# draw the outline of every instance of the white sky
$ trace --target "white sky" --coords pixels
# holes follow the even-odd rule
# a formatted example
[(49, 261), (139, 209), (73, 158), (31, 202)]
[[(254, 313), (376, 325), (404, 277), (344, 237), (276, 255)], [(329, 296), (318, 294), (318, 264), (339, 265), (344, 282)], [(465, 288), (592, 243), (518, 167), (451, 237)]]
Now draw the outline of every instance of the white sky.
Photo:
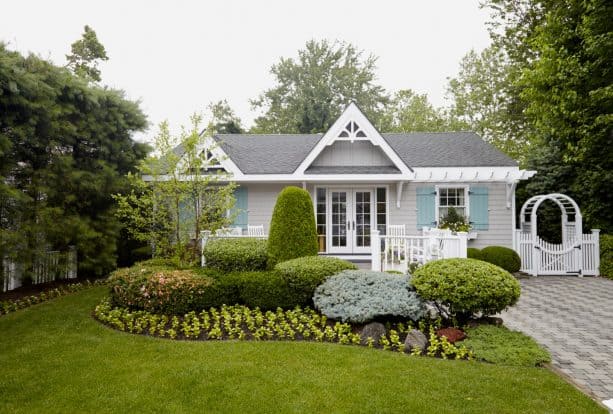
[(128, 98), (140, 100), (151, 126), (148, 132), (137, 137), (143, 139), (153, 136), (159, 122), (167, 118), (173, 130), (188, 122), (189, 113), (202, 110), (212, 101), (226, 99), (248, 127), (256, 115), (251, 109), (249, 101), (274, 84), (269, 68), (282, 57), (295, 57), (309, 39), (344, 40), (378, 57), (378, 82), (389, 91), (410, 88), (420, 93), (427, 93), (433, 105), (443, 106), (447, 77), (457, 74), (460, 58), (472, 48), (480, 50), (490, 44), (485, 25), (489, 12), (478, 8), (478, 0), (335, 1), (331, 0), (273, 1), (226, 0), (208, 1), (138, 1), (0, 0), (0, 39), (16, 50), (35, 53), (63, 66), (71, 43), (80, 38), (85, 24), (92, 26), (111, 60), (101, 66), (103, 83), (126, 91)]

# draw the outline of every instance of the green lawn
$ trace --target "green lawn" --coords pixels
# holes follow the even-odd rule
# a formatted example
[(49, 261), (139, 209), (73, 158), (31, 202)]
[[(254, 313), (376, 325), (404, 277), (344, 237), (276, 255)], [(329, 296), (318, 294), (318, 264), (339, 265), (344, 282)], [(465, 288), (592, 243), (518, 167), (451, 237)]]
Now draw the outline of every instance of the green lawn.
[(0, 317), (0, 412), (42, 412), (46, 413), (91, 412), (334, 412), (497, 413), (575, 413), (606, 412), (591, 400), (546, 369), (506, 367), (475, 362), (435, 360), (352, 346), (312, 343), (268, 342), (176, 342), (121, 333), (102, 326), (90, 317), (92, 308), (105, 295), (105, 288), (95, 288)]

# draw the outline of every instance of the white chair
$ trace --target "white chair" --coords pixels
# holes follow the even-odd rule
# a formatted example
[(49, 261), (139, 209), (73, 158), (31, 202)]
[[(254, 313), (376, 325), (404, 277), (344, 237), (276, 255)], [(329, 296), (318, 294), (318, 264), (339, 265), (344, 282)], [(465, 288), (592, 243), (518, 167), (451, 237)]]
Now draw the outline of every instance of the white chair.
[(247, 228), (247, 236), (250, 237), (264, 237), (265, 235), (264, 230), (264, 226), (262, 225), (248, 225)]

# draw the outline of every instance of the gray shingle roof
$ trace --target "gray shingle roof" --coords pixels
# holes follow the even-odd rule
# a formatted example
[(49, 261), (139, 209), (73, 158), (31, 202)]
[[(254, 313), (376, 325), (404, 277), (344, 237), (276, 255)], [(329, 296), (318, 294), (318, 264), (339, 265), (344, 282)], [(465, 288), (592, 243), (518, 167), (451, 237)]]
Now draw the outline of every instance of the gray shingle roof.
[(239, 134), (220, 134), (214, 136), (222, 149), (244, 174), (292, 174), (321, 138), (323, 134), (305, 135), (300, 134), (292, 135), (261, 135)]
[[(483, 140), (473, 132), (419, 133), (387, 133), (381, 134), (390, 146), (409, 167), (470, 167), (493, 166), (517, 166), (517, 162)], [(305, 135), (277, 135), (221, 134), (214, 137), (227, 155), (244, 174), (292, 174), (321, 138), (323, 134)], [(356, 173), (369, 174), (370, 170), (362, 166), (351, 171), (344, 167), (310, 167), (307, 173), (316, 174), (339, 173)], [(389, 171), (384, 172), (379, 168), (371, 173), (398, 173)]]
[(517, 162), (491, 145), (485, 142), (480, 136), (473, 132), (456, 132), (430, 133), (419, 132), (415, 133), (387, 133), (381, 134), (384, 138), (404, 162), (410, 167), (468, 167), (491, 166), (518, 166)]

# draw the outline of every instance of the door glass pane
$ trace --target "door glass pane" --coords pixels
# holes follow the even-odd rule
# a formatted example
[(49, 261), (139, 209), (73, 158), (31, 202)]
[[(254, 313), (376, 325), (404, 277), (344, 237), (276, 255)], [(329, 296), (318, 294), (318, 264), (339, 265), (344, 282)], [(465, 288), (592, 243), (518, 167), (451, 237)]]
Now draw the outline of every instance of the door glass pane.
[(326, 188), (318, 188), (316, 195), (316, 224), (318, 239), (318, 252), (326, 252)]
[(332, 192), (331, 194), (332, 201), (331, 224), (332, 238), (331, 236), (332, 247), (347, 247), (347, 201), (347, 196), (346, 192)]
[(355, 229), (356, 247), (366, 247), (370, 246), (371, 218), (371, 192), (358, 192), (356, 194), (356, 227)]

